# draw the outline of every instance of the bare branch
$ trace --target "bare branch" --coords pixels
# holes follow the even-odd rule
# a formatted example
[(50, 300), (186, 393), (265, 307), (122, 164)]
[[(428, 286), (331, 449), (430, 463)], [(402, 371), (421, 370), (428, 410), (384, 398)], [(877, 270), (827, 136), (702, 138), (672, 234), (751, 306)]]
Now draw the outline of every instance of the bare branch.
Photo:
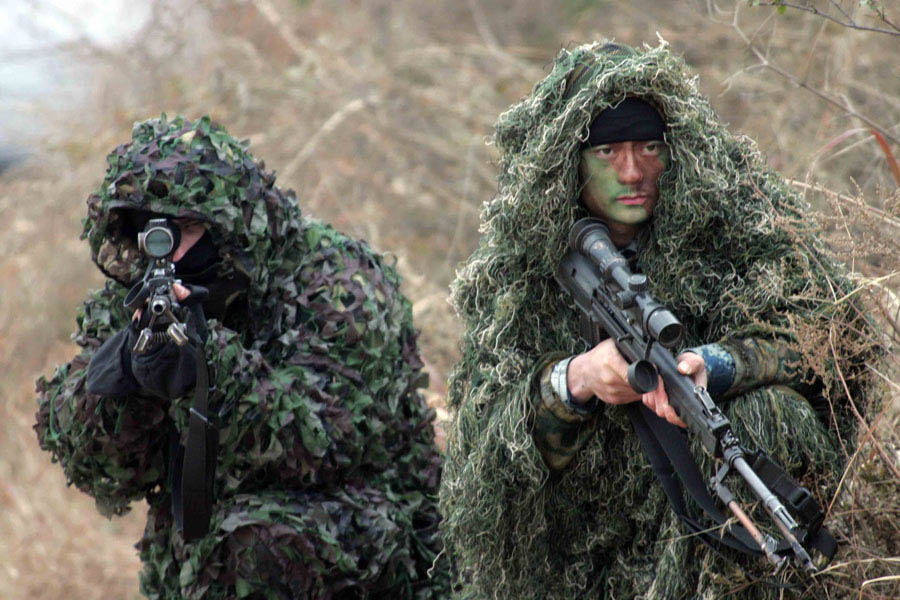
[(760, 62), (759, 66), (770, 70), (797, 86), (810, 92), (830, 104), (842, 110), (847, 114), (856, 118), (868, 125), (896, 144), (900, 145), (900, 138), (890, 133), (888, 128), (879, 124), (832, 96), (810, 85), (806, 82), (783, 68), (769, 59), (741, 28), (738, 22), (739, 11), (735, 11), (732, 26), (737, 33)]
[(862, 25), (858, 23), (842, 8), (840, 4), (831, 0), (830, 2), (843, 16), (843, 18), (836, 17), (809, 4), (802, 5), (776, 0), (769, 2), (760, 2), (757, 6), (780, 7), (784, 7), (809, 13), (827, 20), (846, 28), (858, 30), (878, 33), (900, 37), (900, 29), (895, 25), (880, 11), (875, 11), (878, 16), (880, 21), (888, 25), (892, 29), (886, 29)]

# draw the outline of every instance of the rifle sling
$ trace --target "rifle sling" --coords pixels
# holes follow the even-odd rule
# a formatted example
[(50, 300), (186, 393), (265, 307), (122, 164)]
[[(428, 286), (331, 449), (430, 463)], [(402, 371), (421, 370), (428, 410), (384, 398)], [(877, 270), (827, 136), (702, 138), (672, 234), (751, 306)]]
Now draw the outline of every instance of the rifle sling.
[(627, 413), (641, 442), (644, 452), (661, 484), (673, 510), (690, 532), (698, 536), (700, 540), (718, 551), (723, 545), (746, 554), (757, 556), (763, 554), (750, 534), (740, 524), (731, 524), (716, 531), (696, 521), (687, 514), (683, 494), (682, 481), (696, 503), (718, 526), (724, 526), (728, 519), (719, 509), (708, 491), (701, 474), (689, 450), (685, 436), (680, 430), (657, 416), (641, 403), (632, 403), (626, 406)]
[(196, 382), (193, 402), (190, 412), (187, 442), (182, 446), (176, 442), (172, 460), (172, 507), (176, 525), (187, 543), (205, 535), (208, 531), (213, 501), (213, 484), (217, 454), (218, 431), (207, 419), (209, 389), (208, 367), (202, 348), (190, 343), (186, 345), (192, 349), (196, 366)]
[[(663, 420), (641, 403), (632, 403), (626, 406), (626, 411), (639, 438), (643, 449), (661, 484), (673, 510), (690, 532), (697, 535), (699, 539), (717, 551), (721, 551), (723, 545), (748, 555), (761, 555), (762, 551), (744, 527), (735, 523), (725, 523), (729, 520), (719, 509), (711, 496), (687, 444), (685, 432)], [(836, 539), (821, 525), (824, 517), (810, 494), (763, 453), (758, 453), (753, 460), (753, 465), (759, 476), (774, 493), (803, 519), (807, 532), (805, 544), (820, 551), (830, 562), (837, 548)], [(698, 522), (687, 514), (683, 493), (682, 482), (698, 506), (719, 526), (718, 533)], [(776, 550), (780, 553), (787, 551), (790, 547), (783, 541)]]

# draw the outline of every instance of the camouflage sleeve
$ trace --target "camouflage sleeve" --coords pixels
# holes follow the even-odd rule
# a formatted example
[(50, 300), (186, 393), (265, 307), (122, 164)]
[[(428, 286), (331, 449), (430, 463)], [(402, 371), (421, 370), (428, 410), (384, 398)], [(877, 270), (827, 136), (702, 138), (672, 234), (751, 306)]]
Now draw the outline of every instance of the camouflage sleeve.
[(707, 389), (712, 397), (718, 398), (731, 386), (735, 378), (735, 359), (721, 344), (714, 343), (690, 348), (685, 351), (697, 354), (704, 360), (707, 377)]
[(131, 501), (142, 498), (146, 492), (160, 483), (165, 475), (165, 456), (168, 439), (159, 433), (166, 419), (167, 402), (138, 395), (107, 397), (89, 393), (86, 386), (87, 369), (91, 358), (106, 339), (128, 323), (118, 292), (112, 285), (90, 297), (79, 311), (78, 328), (73, 338), (82, 348), (82, 352), (67, 364), (59, 367), (50, 379), (42, 377), (37, 381), (37, 409), (35, 429), (41, 448), (51, 453), (52, 460), (61, 464), (69, 482), (95, 498), (99, 511), (107, 516), (126, 512)]
[(804, 365), (801, 355), (784, 340), (759, 338), (727, 338), (719, 342), (689, 349), (702, 357), (706, 363), (709, 391), (715, 397), (731, 397), (753, 389), (776, 384), (785, 385), (800, 392), (809, 383), (809, 374)]
[(539, 400), (536, 404), (532, 435), (538, 449), (548, 466), (556, 472), (565, 468), (579, 450), (596, 430), (596, 420), (595, 415), (596, 403), (585, 409), (580, 409), (562, 398), (551, 381), (554, 368), (560, 364), (559, 360), (552, 359), (539, 372)]

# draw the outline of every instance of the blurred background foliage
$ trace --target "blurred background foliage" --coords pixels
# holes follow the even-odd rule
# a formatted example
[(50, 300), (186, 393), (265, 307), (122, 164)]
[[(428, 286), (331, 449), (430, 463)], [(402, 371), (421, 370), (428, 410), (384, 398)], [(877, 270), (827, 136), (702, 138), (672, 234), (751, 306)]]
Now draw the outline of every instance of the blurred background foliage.
[[(0, 598), (138, 598), (134, 544), (140, 535), (145, 509), (109, 522), (96, 513), (89, 498), (66, 486), (62, 472), (39, 450), (33, 432), (33, 380), (77, 353), (70, 339), (76, 305), (102, 281), (78, 235), (87, 197), (103, 177), (106, 152), (129, 139), (133, 122), (161, 114), (212, 115), (276, 171), (281, 187), (296, 189), (303, 210), (395, 256), (410, 296), (431, 381), (428, 399), (442, 418), (446, 376), (456, 357), (460, 327), (445, 299), (457, 266), (477, 245), (480, 205), (496, 191), (494, 148), (487, 143), (496, 117), (540, 80), (559, 48), (605, 37), (636, 46), (663, 38), (693, 66), (719, 115), (736, 131), (756, 139), (772, 166), (798, 183), (837, 253), (853, 269), (896, 348), (900, 259), (900, 194), (887, 149), (900, 153), (900, 80), (897, 69), (900, 9), (895, 2), (819, 0), (761, 2), (754, 0), (605, 0), (466, 0), (431, 2), (408, 0), (155, 0), (139, 3), (87, 0), (0, 0), (0, 175), (0, 485)], [(867, 545), (843, 552), (838, 567), (867, 585), (844, 592), (875, 599), (900, 597), (900, 535), (897, 353), (879, 370), (891, 395), (869, 414), (865, 447), (853, 460), (834, 516), (869, 534)]]

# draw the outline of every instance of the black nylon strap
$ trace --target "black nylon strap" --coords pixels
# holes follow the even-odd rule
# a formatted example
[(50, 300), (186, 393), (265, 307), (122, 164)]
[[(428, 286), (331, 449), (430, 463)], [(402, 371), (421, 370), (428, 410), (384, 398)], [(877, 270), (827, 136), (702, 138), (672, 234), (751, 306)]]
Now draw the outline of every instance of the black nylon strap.
[[(690, 532), (696, 534), (701, 541), (718, 551), (723, 545), (749, 555), (761, 555), (762, 551), (744, 527), (738, 524), (730, 524), (727, 530), (719, 529), (717, 534), (686, 514), (682, 482), (696, 503), (720, 527), (728, 521), (711, 497), (690, 451), (683, 431), (660, 418), (641, 403), (635, 402), (625, 407), (647, 457), (668, 498), (672, 508)], [(837, 550), (836, 539), (821, 525), (825, 517), (810, 493), (763, 453), (757, 453), (752, 462), (753, 468), (767, 486), (803, 520), (808, 534), (803, 544), (819, 551), (830, 562)], [(779, 545), (778, 552), (788, 550), (785, 542)]]
[(786, 473), (780, 466), (775, 463), (764, 453), (759, 453), (749, 462), (754, 470), (773, 492), (805, 521), (809, 523), (821, 523), (824, 516), (809, 491)]
[(826, 564), (831, 562), (837, 550), (837, 542), (827, 529), (820, 527), (811, 534), (804, 543), (820, 552), (827, 558)]
[(763, 452), (758, 452), (750, 462), (752, 468), (780, 500), (799, 516), (809, 532), (806, 540), (801, 540), (808, 546), (814, 548), (823, 554), (830, 563), (837, 549), (837, 542), (827, 529), (822, 526), (825, 516), (816, 500), (809, 491), (793, 478)]
[(746, 554), (757, 556), (763, 554), (751, 535), (740, 524), (733, 524), (712, 531), (687, 515), (683, 493), (682, 482), (694, 500), (718, 526), (723, 526), (728, 520), (709, 494), (701, 474), (690, 452), (683, 432), (660, 418), (641, 403), (635, 402), (626, 406), (626, 411), (640, 440), (645, 453), (670, 502), (671, 507), (688, 529), (706, 544), (717, 550), (723, 545)]
[(182, 461), (175, 455), (174, 483), (173, 488), (173, 513), (185, 541), (189, 542), (203, 536), (207, 533), (211, 516), (213, 500), (213, 477), (216, 465), (217, 441), (217, 429), (207, 420), (209, 387), (209, 379), (208, 368), (202, 348), (188, 342), (195, 359), (197, 378), (193, 403), (190, 412), (189, 428)]

